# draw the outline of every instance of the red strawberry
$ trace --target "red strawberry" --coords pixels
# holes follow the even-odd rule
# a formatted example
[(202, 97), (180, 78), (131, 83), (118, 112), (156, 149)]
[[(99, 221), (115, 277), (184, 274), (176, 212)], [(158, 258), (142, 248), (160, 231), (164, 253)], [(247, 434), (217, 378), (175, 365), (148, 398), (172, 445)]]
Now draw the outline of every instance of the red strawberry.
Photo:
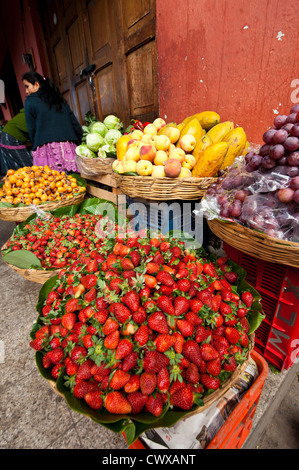
[(171, 405), (187, 411), (188, 410), (192, 408), (193, 402), (193, 392), (188, 388), (189, 387), (183, 386), (171, 395), (170, 401)]
[(91, 370), (93, 363), (91, 360), (86, 360), (84, 363), (79, 365), (77, 372), (77, 376), (76, 376), (78, 380), (86, 380), (91, 378), (92, 376)]
[(186, 371), (185, 377), (188, 382), (192, 384), (195, 384), (199, 382), (199, 374), (198, 367), (193, 363), (189, 363), (187, 368)]
[(95, 300), (96, 296), (96, 290), (97, 289), (93, 288), (91, 289), (85, 294), (84, 299), (87, 302), (93, 302), (91, 301)]
[(125, 304), (131, 311), (131, 312), (135, 312), (139, 309), (140, 303), (140, 299), (139, 295), (136, 291), (132, 290), (126, 293), (122, 299), (122, 300)]
[(197, 298), (205, 305), (206, 305), (210, 308), (214, 307), (213, 306), (212, 301), (212, 294), (209, 290), (205, 289), (203, 289), (196, 294)]
[(224, 275), (226, 280), (231, 284), (235, 284), (237, 282), (238, 278), (238, 277), (237, 273), (230, 271), (232, 272), (226, 272)]
[(165, 252), (169, 250), (171, 245), (170, 244), (170, 243), (166, 241), (162, 241), (160, 245), (160, 250), (161, 252)]
[(96, 390), (97, 389), (97, 385), (95, 381), (95, 383), (87, 381), (81, 381), (77, 383), (74, 388), (73, 393), (76, 398), (78, 398), (83, 399), (86, 394)]
[(43, 356), (42, 361), (43, 367), (47, 369), (53, 365), (51, 360), (48, 355), (48, 353), (47, 353)]
[(70, 331), (71, 330), (72, 330), (76, 322), (77, 318), (75, 313), (67, 313), (62, 316), (61, 323), (63, 327)]
[(29, 346), (38, 351), (42, 350), (43, 346), (43, 342), (44, 342), (43, 338), (36, 338), (31, 341), (30, 340)]
[(147, 344), (149, 337), (149, 329), (147, 325), (143, 324), (144, 325), (141, 325), (135, 333), (134, 337), (134, 341), (140, 345), (138, 346), (143, 346)]
[(191, 287), (191, 282), (187, 279), (179, 279), (177, 282), (178, 289), (182, 292), (187, 293)]
[(97, 410), (102, 408), (103, 403), (102, 392), (98, 390), (93, 390), (95, 391), (88, 392), (84, 397), (84, 399), (89, 406), (91, 408)]
[(66, 371), (67, 375), (71, 376), (76, 374), (76, 373), (78, 369), (78, 365), (73, 362), (70, 357), (66, 357), (64, 361), (65, 367), (66, 367)]
[(203, 343), (200, 347), (200, 351), (202, 359), (205, 361), (210, 361), (214, 359), (219, 358), (219, 353), (211, 344), (207, 343)]
[(166, 316), (161, 312), (157, 311), (149, 315), (148, 320), (148, 325), (151, 329), (160, 333), (167, 333), (169, 332), (169, 328), (167, 322)]
[(130, 403), (127, 399), (121, 392), (117, 391), (112, 391), (114, 392), (110, 392), (106, 395), (105, 402), (105, 407), (108, 412), (112, 414), (127, 414), (131, 413), (132, 409), (132, 407)]
[(238, 343), (238, 342), (240, 338), (240, 334), (236, 328), (232, 326), (233, 327), (226, 327), (225, 332), (225, 336), (229, 343), (234, 344)]
[(163, 368), (157, 373), (157, 388), (161, 391), (159, 392), (165, 393), (168, 391), (170, 384), (170, 377), (167, 367)]
[(212, 310), (215, 310), (213, 311), (218, 312), (220, 308), (222, 302), (222, 298), (221, 295), (217, 294), (212, 297)]
[(71, 313), (77, 311), (81, 309), (81, 301), (78, 299), (71, 299), (66, 302), (65, 309), (66, 313)]
[(107, 367), (106, 368), (106, 363), (103, 362), (98, 365), (94, 363), (91, 368), (91, 373), (94, 377), (96, 380), (101, 379), (98, 381), (102, 381), (103, 377), (108, 376), (110, 373), (111, 369)]
[(158, 416), (160, 416), (163, 411), (164, 401), (161, 394), (156, 392), (155, 396), (151, 395), (148, 399), (145, 405), (145, 409), (153, 415), (157, 417)]
[(159, 334), (155, 340), (155, 344), (158, 351), (161, 352), (165, 352), (173, 346), (176, 340), (176, 338), (172, 336), (174, 335), (164, 334)]
[(189, 301), (186, 297), (180, 296), (176, 296), (174, 302), (174, 311), (176, 316), (180, 316), (187, 312), (189, 309)]
[(253, 295), (248, 291), (244, 292), (243, 292), (241, 296), (242, 301), (244, 302), (247, 308), (250, 308), (252, 306), (253, 300)]
[(196, 326), (201, 325), (203, 320), (195, 313), (191, 311), (190, 311), (186, 313), (184, 318), (190, 323), (194, 326)]
[(120, 340), (116, 349), (115, 355), (115, 359), (120, 360), (118, 359), (122, 359), (133, 351), (133, 343), (129, 340), (125, 338), (125, 339)]
[(103, 334), (107, 336), (108, 335), (114, 331), (118, 330), (119, 326), (118, 322), (115, 320), (109, 317), (105, 322), (102, 328), (102, 330)]
[(218, 277), (216, 270), (212, 263), (205, 263), (203, 266), (203, 273), (211, 277)]
[(249, 343), (249, 339), (247, 333), (243, 332), (244, 333), (241, 333), (239, 342), (242, 347), (245, 348), (247, 347)]
[(207, 390), (211, 389), (213, 390), (217, 390), (220, 386), (220, 381), (219, 377), (215, 377), (205, 373), (200, 375), (200, 380), (203, 385)]
[(247, 309), (243, 308), (239, 308), (237, 311), (237, 316), (238, 318), (242, 318), (246, 316), (247, 314)]
[(50, 305), (53, 304), (54, 301), (60, 297), (58, 292), (52, 291), (51, 290), (47, 297), (46, 301), (46, 305)]
[(141, 412), (143, 410), (144, 406), (148, 399), (148, 395), (141, 394), (143, 393), (139, 391), (135, 392), (129, 393), (127, 396), (127, 400), (128, 400), (131, 406), (132, 410), (131, 409), (132, 414), (137, 414)]
[(129, 319), (131, 315), (131, 311), (126, 306), (119, 302), (117, 302), (113, 304), (112, 303), (110, 311), (113, 313), (117, 321), (121, 322), (119, 323), (124, 323)]
[(52, 363), (53, 364), (55, 365), (61, 363), (64, 357), (64, 353), (62, 349), (61, 348), (57, 348), (53, 350), (51, 350), (47, 353)]
[(80, 283), (88, 290), (95, 286), (96, 286), (97, 282), (97, 276), (94, 274), (89, 274), (85, 276), (81, 276)]
[(93, 272), (97, 272), (98, 270), (98, 263), (96, 259), (93, 259), (88, 263), (86, 268), (89, 273)]
[(118, 295), (121, 291), (121, 289), (120, 287), (123, 282), (124, 281), (120, 278), (114, 278), (110, 280), (109, 286), (110, 290), (112, 290), (116, 292)]
[(122, 370), (127, 372), (132, 369), (137, 365), (138, 357), (138, 353), (135, 351), (133, 351), (122, 360), (122, 362), (121, 366)]
[(169, 360), (167, 356), (155, 350), (151, 350), (153, 351), (148, 351), (145, 355), (143, 359), (143, 367), (145, 372), (153, 373), (153, 374), (157, 373), (161, 369), (169, 364)]
[(128, 271), (133, 270), (135, 266), (134, 265), (132, 261), (130, 259), (126, 258), (122, 258), (121, 261), (121, 266), (124, 271)]
[(119, 342), (120, 334), (119, 330), (116, 330), (106, 336), (104, 340), (104, 346), (108, 349), (109, 349), (113, 350), (117, 348)]
[(80, 364), (85, 361), (85, 358), (87, 354), (87, 351), (85, 347), (76, 345), (73, 348), (71, 351), (70, 356), (73, 362), (77, 364)]
[(161, 267), (159, 263), (153, 262), (148, 262), (146, 268), (146, 272), (149, 274), (156, 274), (160, 271)]
[(54, 365), (54, 366), (51, 371), (51, 376), (55, 379), (57, 379), (62, 368), (64, 367), (62, 363), (61, 363)]
[(210, 334), (209, 330), (207, 330), (203, 325), (199, 325), (196, 327), (195, 334), (195, 339), (197, 343), (200, 343), (204, 341), (208, 338)]
[(193, 298), (189, 300), (190, 310), (195, 313), (198, 313), (201, 309), (203, 305), (203, 303), (197, 298)]
[(220, 374), (221, 370), (221, 361), (220, 357), (217, 358), (206, 362), (206, 372), (216, 377)]
[(194, 331), (194, 325), (189, 322), (186, 320), (182, 319), (178, 319), (177, 322), (177, 326), (181, 334), (185, 337), (187, 337), (192, 336), (192, 335)]
[(141, 255), (137, 250), (133, 250), (130, 255), (134, 266), (135, 267), (139, 266), (141, 262)]
[(120, 369), (116, 369), (111, 379), (110, 378), (109, 386), (114, 390), (119, 390), (125, 386), (129, 381), (131, 376), (130, 373), (124, 371)]
[(237, 366), (236, 359), (234, 355), (232, 355), (230, 356), (225, 358), (225, 360), (222, 367), (225, 371), (234, 372)]
[(222, 290), (220, 292), (221, 297), (223, 301), (228, 302), (232, 300), (232, 294), (231, 290), (230, 290), (226, 288), (222, 288)]
[(157, 300), (157, 305), (159, 308), (159, 309), (168, 314), (173, 315), (174, 315), (174, 307), (170, 298), (165, 295), (161, 295)]
[(193, 339), (189, 339), (184, 342), (183, 348), (182, 352), (183, 356), (191, 362), (197, 365), (198, 367), (202, 365), (202, 359), (201, 357), (199, 344), (194, 340)]
[(176, 331), (171, 335), (175, 338), (175, 342), (173, 346), (176, 353), (181, 354), (183, 349), (183, 345), (185, 341), (184, 337), (178, 332)]
[(143, 372), (140, 376), (140, 388), (141, 392), (145, 395), (151, 395), (154, 391), (156, 387), (157, 383), (157, 377), (155, 373)]
[(108, 317), (109, 313), (107, 309), (103, 309), (105, 310), (100, 310), (95, 312), (94, 314), (94, 318), (100, 323), (103, 324), (105, 323)]
[(140, 376), (137, 374), (135, 374), (130, 376), (130, 380), (126, 383), (124, 387), (124, 391), (129, 394), (135, 392), (139, 390), (140, 384)]
[(250, 329), (250, 326), (248, 321), (246, 317), (239, 319), (239, 324), (240, 324), (242, 328), (245, 333), (248, 333)]
[(174, 280), (169, 272), (161, 271), (157, 274), (156, 278), (157, 282), (158, 282), (169, 287), (173, 286), (174, 282)]
[(146, 320), (147, 318), (147, 314), (146, 309), (142, 306), (140, 306), (138, 310), (135, 312), (133, 312), (132, 317), (133, 321), (139, 325), (143, 324)]
[(157, 284), (157, 280), (154, 276), (146, 274), (145, 273), (144, 278), (145, 285), (149, 287), (150, 288), (152, 288), (156, 287)]
[(98, 297), (96, 300), (96, 308), (99, 310), (104, 310), (108, 308), (108, 304), (104, 297)]

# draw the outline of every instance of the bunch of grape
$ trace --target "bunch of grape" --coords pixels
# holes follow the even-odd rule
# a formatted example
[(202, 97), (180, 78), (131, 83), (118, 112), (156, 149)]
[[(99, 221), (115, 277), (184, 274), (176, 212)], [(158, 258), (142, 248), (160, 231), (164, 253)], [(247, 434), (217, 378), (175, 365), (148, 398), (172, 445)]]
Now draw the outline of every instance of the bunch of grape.
[(295, 104), (291, 109), (289, 115), (277, 115), (274, 120), (272, 125), (263, 135), (263, 139), (264, 143), (257, 153), (253, 151), (249, 151), (245, 157), (246, 169), (248, 172), (259, 171), (263, 172), (272, 171), (292, 177), (299, 176), (299, 104)]

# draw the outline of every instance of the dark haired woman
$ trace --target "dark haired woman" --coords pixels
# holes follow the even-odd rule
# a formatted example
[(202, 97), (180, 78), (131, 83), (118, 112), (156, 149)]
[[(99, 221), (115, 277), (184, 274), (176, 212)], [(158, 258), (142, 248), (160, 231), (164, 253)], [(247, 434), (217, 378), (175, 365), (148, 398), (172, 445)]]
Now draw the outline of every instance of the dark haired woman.
[(75, 159), (75, 148), (81, 142), (82, 134), (82, 129), (74, 114), (55, 85), (47, 78), (35, 72), (27, 72), (21, 77), (26, 90), (27, 97), (25, 103), (25, 114), (26, 122), (32, 146), (33, 165), (42, 166), (48, 165), (52, 169), (59, 171), (74, 172), (79, 172)]

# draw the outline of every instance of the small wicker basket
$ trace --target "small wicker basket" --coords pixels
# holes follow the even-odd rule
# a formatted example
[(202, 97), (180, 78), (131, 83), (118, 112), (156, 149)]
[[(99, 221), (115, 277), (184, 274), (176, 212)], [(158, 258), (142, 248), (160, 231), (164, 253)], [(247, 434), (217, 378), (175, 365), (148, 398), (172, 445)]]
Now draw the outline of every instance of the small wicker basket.
[(217, 178), (198, 178), (194, 177), (186, 178), (169, 178), (165, 177), (159, 178), (154, 178), (150, 176), (126, 176), (115, 173), (115, 177), (118, 188), (126, 195), (133, 198), (144, 198), (152, 200), (162, 201), (175, 200), (179, 199), (184, 200), (192, 200), (201, 199), (205, 194), (209, 186), (213, 183), (217, 181)]
[(76, 155), (75, 159), (80, 172), (88, 176), (92, 176), (100, 174), (113, 174), (112, 165), (115, 160), (114, 158), (108, 158), (110, 157), (105, 158), (97, 157), (94, 158), (81, 156)]
[[(9, 207), (5, 207), (0, 208), (0, 219), (10, 221), (20, 222), (24, 221), (31, 215), (35, 212), (33, 206), (29, 205), (27, 206)], [(83, 192), (69, 199), (65, 199), (64, 201), (56, 201), (50, 202), (43, 204), (39, 204), (38, 208), (45, 211), (51, 211), (58, 208), (62, 207), (67, 206), (78, 204), (82, 202), (85, 196), (85, 192)]]
[(229, 245), (238, 250), (259, 259), (273, 263), (276, 263), (298, 268), (299, 264), (299, 243), (281, 240), (268, 236), (264, 233), (253, 230), (233, 222), (224, 222), (217, 219), (207, 220), (209, 227), (214, 234)]

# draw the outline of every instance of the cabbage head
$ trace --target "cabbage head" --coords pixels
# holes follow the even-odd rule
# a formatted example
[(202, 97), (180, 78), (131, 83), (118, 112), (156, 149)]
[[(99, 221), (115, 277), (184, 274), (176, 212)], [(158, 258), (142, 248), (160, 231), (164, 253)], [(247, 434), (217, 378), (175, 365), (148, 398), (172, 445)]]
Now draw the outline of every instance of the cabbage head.
[(82, 144), (78, 146), (77, 146), (75, 150), (77, 155), (79, 156), (95, 158), (96, 157), (96, 153), (89, 149), (86, 144)]
[(122, 135), (120, 131), (115, 129), (109, 129), (105, 137), (105, 140), (107, 144), (115, 148), (116, 150), (116, 144), (120, 137), (122, 137)]
[(109, 129), (120, 129), (122, 125), (119, 118), (113, 115), (108, 115), (104, 120), (103, 122), (105, 126)]
[(97, 133), (101, 135), (103, 137), (105, 137), (106, 133), (107, 133), (108, 129), (103, 122), (97, 121), (95, 122), (93, 122), (89, 127), (89, 133)]
[(86, 144), (88, 148), (94, 152), (98, 152), (99, 148), (103, 146), (105, 143), (105, 139), (99, 133), (95, 132), (94, 133), (90, 133), (86, 135)]

